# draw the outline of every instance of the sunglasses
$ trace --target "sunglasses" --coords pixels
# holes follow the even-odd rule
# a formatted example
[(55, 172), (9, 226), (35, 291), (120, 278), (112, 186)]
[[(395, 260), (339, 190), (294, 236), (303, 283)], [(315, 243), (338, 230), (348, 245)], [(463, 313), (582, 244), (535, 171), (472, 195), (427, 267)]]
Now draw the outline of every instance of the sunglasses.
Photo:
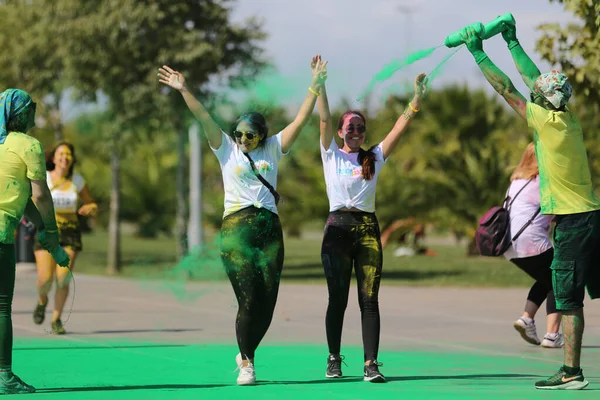
[(244, 135), (248, 140), (252, 140), (256, 137), (258, 137), (258, 134), (251, 132), (245, 132), (239, 131), (235, 130), (237, 131), (233, 131), (233, 136), (239, 139), (241, 139)]
[[(364, 125), (360, 125), (356, 126), (356, 131), (361, 134), (365, 132), (366, 130), (366, 126)], [(346, 132), (349, 133), (353, 133), (355, 128), (353, 125), (351, 125), (346, 128)]]

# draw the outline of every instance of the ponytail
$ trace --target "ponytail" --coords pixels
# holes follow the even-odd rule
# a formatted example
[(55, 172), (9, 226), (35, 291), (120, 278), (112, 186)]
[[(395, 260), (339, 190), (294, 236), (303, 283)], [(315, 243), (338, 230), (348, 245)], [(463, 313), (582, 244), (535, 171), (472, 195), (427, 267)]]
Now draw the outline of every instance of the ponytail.
[(375, 173), (375, 154), (373, 151), (373, 146), (367, 150), (363, 150), (362, 147), (359, 151), (358, 158), (359, 165), (360, 163), (362, 167), (362, 175), (363, 179), (367, 180), (371, 180)]

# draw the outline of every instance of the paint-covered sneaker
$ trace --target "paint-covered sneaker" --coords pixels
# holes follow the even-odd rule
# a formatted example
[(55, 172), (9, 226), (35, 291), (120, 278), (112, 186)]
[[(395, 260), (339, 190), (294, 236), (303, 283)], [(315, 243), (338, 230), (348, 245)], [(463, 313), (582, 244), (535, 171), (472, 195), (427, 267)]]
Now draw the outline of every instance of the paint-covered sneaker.
[(24, 382), (16, 375), (12, 372), (0, 372), (0, 394), (20, 394), (33, 393), (37, 390), (33, 386), (29, 385)]
[(515, 329), (519, 332), (522, 338), (527, 342), (534, 345), (541, 345), (538, 337), (535, 322), (533, 319), (531, 323), (526, 322), (522, 317), (515, 321), (513, 325)]
[(385, 377), (381, 373), (378, 368), (379, 366), (383, 366), (383, 364), (378, 362), (375, 360), (371, 360), (370, 364), (364, 366), (364, 381), (375, 383), (382, 383), (386, 382)]
[(547, 348), (559, 348), (563, 347), (564, 343), (564, 339), (563, 334), (559, 333), (555, 335), (556, 336), (550, 334), (546, 334), (543, 339), (541, 343), (541, 346)]
[(33, 320), (35, 324), (39, 325), (43, 323), (45, 318), (45, 314), (46, 306), (38, 303), (35, 308), (33, 314)]
[(536, 389), (566, 390), (577, 390), (585, 388), (589, 383), (584, 377), (581, 368), (577, 374), (571, 375), (566, 372), (562, 365), (558, 372), (548, 379), (536, 382), (535, 385)]
[(59, 335), (61, 335), (66, 334), (66, 330), (64, 328), (61, 320), (59, 319), (55, 321), (53, 321), (51, 326), (52, 328), (52, 333)]
[(341, 366), (345, 356), (330, 354), (327, 360), (327, 365), (326, 378), (340, 378), (343, 376)]
[(250, 363), (246, 366), (241, 366), (239, 374), (237, 380), (237, 385), (254, 385), (256, 382), (256, 377), (254, 365)]

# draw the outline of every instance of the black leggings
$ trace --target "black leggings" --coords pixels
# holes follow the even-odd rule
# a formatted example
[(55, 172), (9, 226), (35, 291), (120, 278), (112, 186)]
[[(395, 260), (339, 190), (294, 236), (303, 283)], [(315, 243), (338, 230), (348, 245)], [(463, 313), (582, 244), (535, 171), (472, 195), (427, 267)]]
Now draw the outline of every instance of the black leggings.
[(12, 304), (15, 282), (15, 245), (0, 243), (0, 369), (10, 369), (12, 365), (13, 327), (12, 326)]
[(322, 246), (322, 261), (327, 282), (329, 295), (329, 302), (326, 315), (326, 328), (329, 350), (330, 354), (339, 354), (341, 349), (341, 342), (344, 314), (347, 306), (353, 266), (357, 280), (359, 305), (361, 313), (362, 331), (365, 361), (370, 360), (377, 360), (380, 332), (380, 319), (378, 299), (383, 260), (379, 226), (375, 214), (363, 212), (345, 212), (337, 211), (330, 214), (327, 220)]
[(278, 216), (268, 210), (249, 207), (228, 216), (222, 221), (221, 236), (221, 257), (238, 302), (238, 311), (236, 319), (236, 333), (239, 349), (244, 359), (254, 359), (255, 351), (266, 333), (272, 320), (278, 294), (280, 279), (284, 258), (284, 248), (282, 228)]
[(556, 303), (552, 285), (552, 272), (551, 267), (554, 251), (550, 249), (540, 255), (523, 258), (517, 258), (509, 260), (529, 275), (536, 281), (531, 288), (528, 295), (528, 299), (539, 307), (546, 299), (546, 306), (547, 314), (557, 313)]

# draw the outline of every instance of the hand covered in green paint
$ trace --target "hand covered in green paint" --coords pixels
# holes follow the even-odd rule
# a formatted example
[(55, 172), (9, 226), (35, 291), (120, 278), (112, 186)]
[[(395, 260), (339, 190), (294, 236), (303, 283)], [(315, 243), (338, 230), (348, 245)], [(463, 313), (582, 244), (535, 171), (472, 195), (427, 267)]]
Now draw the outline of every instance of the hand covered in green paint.
[(475, 30), (471, 27), (467, 27), (464, 33), (461, 34), (461, 39), (466, 45), (470, 52), (473, 53), (479, 51), (483, 51), (482, 39), (478, 36)]
[(158, 76), (160, 82), (169, 86), (179, 91), (183, 89), (185, 81), (185, 79), (182, 74), (176, 71), (165, 65), (159, 69)]
[(50, 252), (54, 251), (54, 250), (60, 246), (58, 233), (55, 231), (48, 231), (43, 229), (38, 231), (37, 237), (39, 242), (44, 249)]
[(512, 42), (517, 41), (516, 32), (516, 25), (505, 23), (503, 25), (504, 29), (501, 33), (503, 38), (507, 43), (511, 43)]
[(420, 74), (416, 76), (414, 84), (415, 97), (418, 101), (419, 100), (423, 99), (426, 95), (428, 91), (428, 78), (426, 74), (424, 73), (420, 73)]
[(70, 262), (69, 256), (60, 245), (59, 240), (58, 232), (54, 231), (48, 231), (43, 229), (38, 232), (37, 237), (42, 247), (50, 253), (51, 253), (57, 264), (63, 267), (67, 267)]
[(316, 55), (312, 58), (310, 66), (313, 78), (311, 87), (318, 87), (324, 84), (327, 78), (327, 68), (326, 68), (328, 61), (323, 62), (320, 55)]

